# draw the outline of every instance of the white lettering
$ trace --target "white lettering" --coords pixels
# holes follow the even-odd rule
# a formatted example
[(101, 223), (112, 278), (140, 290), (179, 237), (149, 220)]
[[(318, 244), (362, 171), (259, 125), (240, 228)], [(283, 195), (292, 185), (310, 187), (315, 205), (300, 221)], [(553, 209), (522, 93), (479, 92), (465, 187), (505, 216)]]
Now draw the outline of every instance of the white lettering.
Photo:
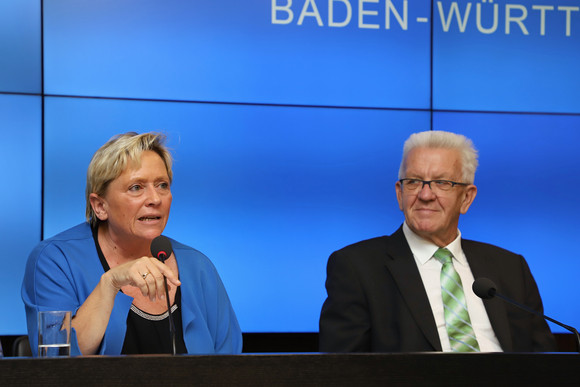
[(397, 11), (395, 7), (392, 3), (392, 0), (386, 0), (386, 14), (385, 19), (386, 17), (385, 28), (390, 30), (390, 16), (391, 12), (394, 14), (399, 24), (403, 30), (408, 30), (408, 1), (404, 0), (403, 5), (403, 19)]
[(380, 1), (378, 0), (359, 0), (358, 15), (358, 27), (360, 28), (375, 29), (379, 29), (379, 25), (377, 24), (365, 24), (363, 20), (364, 16), (367, 15), (375, 16), (378, 15), (378, 11), (369, 11), (364, 9), (364, 4), (367, 3), (377, 3)]
[(558, 7), (558, 11), (565, 11), (566, 13), (566, 36), (570, 36), (571, 34), (570, 30), (571, 20), (571, 12), (573, 11), (578, 12), (580, 9), (580, 7), (559, 6)]
[[(306, 0), (303, 7), (297, 24), (302, 26), (303, 21), (306, 16), (313, 17), (315, 17), (317, 22), (318, 26), (323, 26), (322, 20), (319, 13), (318, 9), (316, 5), (315, 0)], [(312, 11), (308, 11), (308, 6), (311, 5), (312, 7)]]
[[(508, 36), (510, 33), (510, 26), (513, 21), (518, 24), (521, 30), (524, 35), (529, 35), (528, 31), (523, 22), (527, 17), (528, 12), (526, 7), (521, 5), (513, 4), (506, 4), (505, 30), (505, 32)], [(513, 9), (517, 9), (521, 11), (521, 15), (517, 17), (512, 15), (511, 13)]]
[[(329, 27), (343, 27), (349, 24), (351, 20), (352, 16), (352, 6), (348, 0), (328, 0), (329, 16)], [(340, 22), (335, 22), (334, 17), (334, 3), (337, 1), (342, 2), (346, 7), (346, 17), (344, 21)]]
[(448, 14), (446, 19), (444, 19), (444, 15), (443, 8), (441, 2), (437, 2), (440, 18), (443, 26), (443, 30), (448, 33), (451, 22), (452, 14), (453, 13), (455, 14), (460, 32), (464, 32), (467, 23), (471, 8), (472, 3), (467, 3), (466, 9), (462, 20), (459, 11), (458, 4), (455, 2), (452, 3)]
[[(361, 29), (382, 29), (384, 20), (384, 31), (399, 28), (403, 31), (411, 30), (421, 23), (436, 23), (437, 16), (433, 14), (433, 21), (429, 16), (433, 13), (438, 13), (442, 32), (466, 32), (469, 24), (470, 31), (488, 35), (500, 32), (499, 23), (505, 23), (503, 32), (506, 36), (517, 32), (518, 28), (524, 36), (533, 33), (543, 37), (558, 27), (560, 33), (564, 33), (568, 37), (572, 35), (572, 23), (579, 21), (580, 6), (535, 5), (526, 3), (522, 4), (510, 4), (497, 0), (469, 0), (464, 2), (457, 0), (446, 1), (440, 0), (435, 1), (437, 7), (426, 14), (412, 15), (409, 24), (409, 8), (416, 3), (408, 0), (298, 0), (271, 0), (271, 24), (287, 25), (295, 23), (301, 27), (305, 22), (313, 24), (313, 18), (319, 27), (324, 27), (326, 21), (328, 27), (341, 28), (349, 26)], [(565, 31), (562, 31), (564, 24), (561, 19), (565, 19)], [(475, 15), (471, 14), (471, 9), (475, 7)], [(528, 17), (535, 22), (530, 24)], [(358, 12), (357, 17), (353, 14)]]
[(554, 6), (545, 6), (539, 5), (541, 6), (532, 6), (533, 11), (534, 10), (540, 10), (540, 35), (545, 35), (545, 11), (549, 10), (550, 11), (554, 10)]
[(494, 4), (493, 7), (493, 22), (491, 27), (489, 28), (485, 28), (482, 26), (481, 19), (481, 4), (478, 3), (476, 6), (476, 22), (478, 30), (482, 33), (486, 34), (490, 34), (494, 33), (497, 29), (498, 25), (498, 18), (499, 8), (498, 4)]
[[(292, 22), (294, 14), (290, 7), (292, 4), (292, 0), (287, 0), (286, 6), (280, 6), (277, 4), (277, 0), (272, 0), (271, 5), (272, 5), (271, 16), (271, 20), (272, 24), (288, 24)], [(282, 12), (286, 12), (288, 18), (284, 19), (278, 19), (277, 16), (278, 11)]]

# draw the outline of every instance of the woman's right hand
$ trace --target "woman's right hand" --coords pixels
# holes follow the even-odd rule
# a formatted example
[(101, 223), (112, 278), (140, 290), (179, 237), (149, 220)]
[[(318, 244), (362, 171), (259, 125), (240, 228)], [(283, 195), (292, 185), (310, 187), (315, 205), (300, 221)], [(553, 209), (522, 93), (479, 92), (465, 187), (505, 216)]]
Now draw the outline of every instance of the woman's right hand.
[(111, 286), (117, 291), (123, 287), (128, 285), (138, 288), (144, 296), (149, 298), (152, 301), (165, 296), (164, 277), (167, 278), (168, 285), (180, 286), (182, 284), (170, 267), (161, 262), (156, 258), (144, 256), (144, 257), (123, 264), (110, 269), (107, 273)]
[(132, 286), (139, 289), (144, 296), (149, 297), (152, 301), (165, 295), (165, 290), (163, 277), (167, 277), (168, 285), (181, 286), (180, 282), (176, 275), (170, 267), (151, 257), (146, 256), (112, 268), (103, 274), (97, 286), (77, 311), (72, 321), (73, 326), (77, 332), (77, 338), (80, 351), (83, 355), (96, 354), (102, 341), (114, 305), (114, 301), (120, 289), (125, 286)]

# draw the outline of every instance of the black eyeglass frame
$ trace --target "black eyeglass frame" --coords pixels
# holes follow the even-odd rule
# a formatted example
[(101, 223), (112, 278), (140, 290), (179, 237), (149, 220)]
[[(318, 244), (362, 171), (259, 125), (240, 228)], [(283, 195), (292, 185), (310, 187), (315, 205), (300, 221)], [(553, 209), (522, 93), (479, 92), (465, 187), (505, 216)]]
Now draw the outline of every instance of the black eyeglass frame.
[(428, 186), (433, 192), (433, 187), (432, 189), (431, 184), (432, 182), (439, 183), (451, 183), (450, 189), (449, 190), (439, 189), (440, 190), (444, 192), (447, 192), (454, 188), (456, 185), (461, 186), (469, 186), (470, 184), (468, 183), (458, 182), (442, 179), (429, 180), (425, 180), (413, 178), (404, 178), (399, 180), (399, 182), (403, 188), (404, 186), (404, 182), (406, 181), (410, 181), (421, 182), (421, 186), (419, 190), (419, 191), (423, 189), (425, 185), (429, 185)]

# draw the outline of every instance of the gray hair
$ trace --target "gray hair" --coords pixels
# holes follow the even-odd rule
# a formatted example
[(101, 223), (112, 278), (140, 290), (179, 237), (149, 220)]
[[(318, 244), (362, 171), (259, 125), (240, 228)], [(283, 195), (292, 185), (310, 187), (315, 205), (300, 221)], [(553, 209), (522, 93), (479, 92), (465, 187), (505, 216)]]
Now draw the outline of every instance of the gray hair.
[(478, 166), (478, 152), (475, 148), (472, 141), (468, 138), (462, 135), (454, 133), (442, 131), (426, 131), (412, 134), (406, 141), (403, 148), (403, 155), (399, 171), (399, 179), (403, 178), (406, 171), (406, 162), (408, 154), (412, 149), (420, 147), (433, 148), (455, 149), (459, 151), (461, 155), (462, 175), (462, 182), (473, 184), (476, 170)]
[(95, 193), (100, 196), (104, 196), (108, 187), (111, 182), (121, 175), (130, 162), (140, 166), (142, 152), (153, 151), (157, 153), (164, 162), (170, 182), (172, 181), (172, 158), (168, 149), (165, 145), (166, 136), (162, 134), (153, 132), (140, 134), (133, 132), (129, 132), (124, 134), (120, 134), (113, 137), (94, 153), (88, 168), (85, 196), (86, 202), (86, 219), (93, 226), (97, 224), (99, 220), (94, 212), (89, 199), (91, 193)]

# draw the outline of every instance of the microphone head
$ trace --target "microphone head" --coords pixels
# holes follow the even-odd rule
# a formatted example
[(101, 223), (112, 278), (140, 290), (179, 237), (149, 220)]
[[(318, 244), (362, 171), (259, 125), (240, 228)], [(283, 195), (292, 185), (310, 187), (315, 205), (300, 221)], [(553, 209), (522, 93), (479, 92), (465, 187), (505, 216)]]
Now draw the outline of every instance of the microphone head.
[(173, 253), (172, 246), (170, 240), (166, 236), (161, 235), (155, 238), (151, 243), (150, 251), (151, 249), (152, 256), (158, 259), (163, 262)]
[(475, 294), (479, 297), (483, 299), (489, 299), (494, 297), (497, 291), (496, 286), (494, 282), (487, 278), (478, 278), (473, 282), (472, 288)]

